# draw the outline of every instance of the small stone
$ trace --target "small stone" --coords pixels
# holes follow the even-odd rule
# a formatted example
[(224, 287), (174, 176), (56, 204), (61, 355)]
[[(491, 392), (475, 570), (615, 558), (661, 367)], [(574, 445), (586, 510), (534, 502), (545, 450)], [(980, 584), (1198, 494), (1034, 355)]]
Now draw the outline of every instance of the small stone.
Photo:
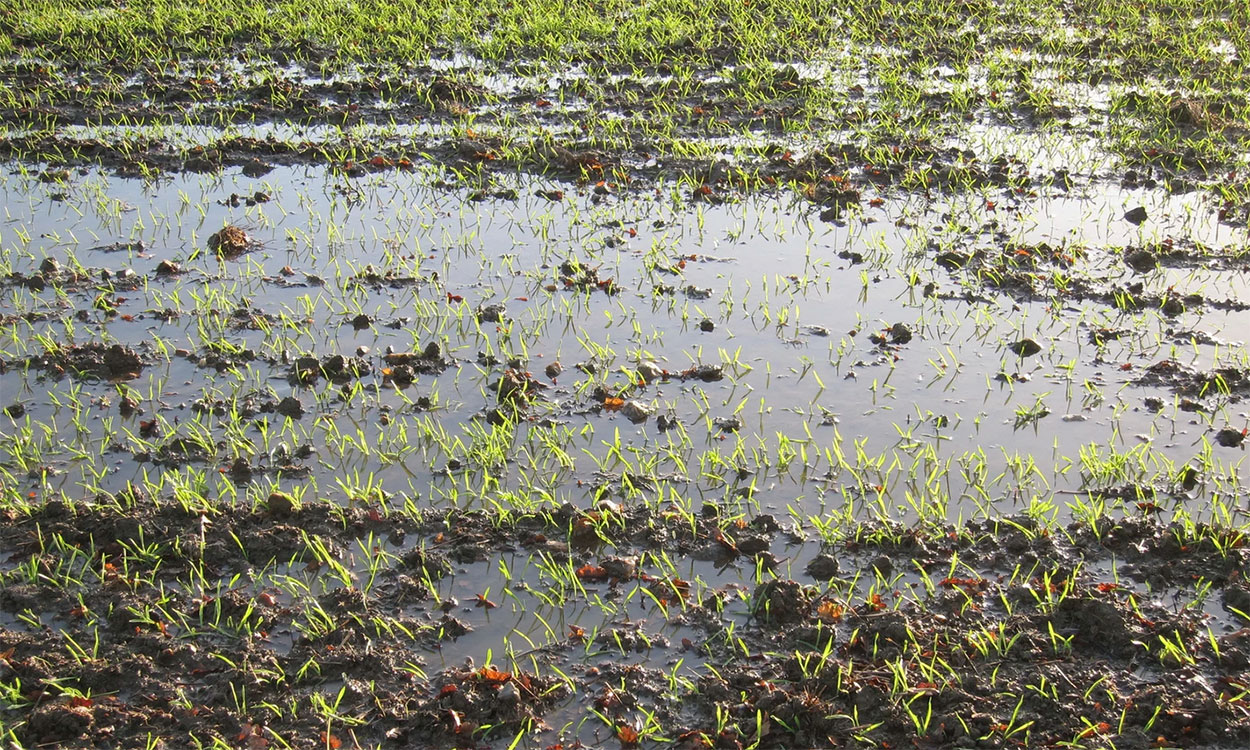
[(713, 321), (705, 318), (698, 325), (699, 329), (703, 332), (711, 332), (715, 330), (715, 325)]
[(637, 565), (637, 557), (610, 557), (602, 561), (602, 566), (605, 572), (611, 577), (620, 580), (630, 580), (635, 576)]
[(1148, 217), (1146, 209), (1142, 205), (1129, 210), (1129, 211), (1124, 214), (1124, 219), (1135, 225), (1141, 225)]
[(898, 344), (905, 344), (911, 341), (913, 337), (912, 332), (908, 326), (901, 322), (897, 322), (889, 330), (890, 336), (893, 343)]
[(354, 317), (350, 322), (355, 330), (362, 330), (369, 327), (372, 323), (372, 319), (368, 314), (362, 313)]
[(269, 512), (274, 515), (280, 517), (289, 515), (295, 509), (295, 502), (293, 497), (285, 492), (275, 491), (269, 495), (266, 502), (266, 506)]
[(155, 272), (157, 276), (174, 276), (182, 273), (182, 267), (176, 262), (168, 260), (162, 260), (156, 267)]
[(621, 414), (634, 423), (640, 423), (645, 421), (651, 415), (651, 409), (640, 401), (633, 399), (625, 401), (621, 408)]
[(664, 375), (664, 371), (656, 362), (647, 360), (640, 363), (637, 367), (637, 372), (644, 382), (648, 384), (662, 379)]
[(598, 501), (595, 505), (595, 509), (599, 512), (614, 515), (619, 515), (622, 511), (622, 506), (618, 502), (605, 498)]
[(363, 357), (367, 355), (371, 350), (369, 346), (365, 345), (359, 345), (356, 350), (356, 356)]
[(41, 263), (39, 267), (40, 272), (44, 277), (57, 275), (61, 269), (59, 262), (53, 258), (45, 258)]
[(549, 363), (544, 370), (546, 376), (553, 381), (563, 372), (563, 367), (561, 363), (557, 361)]
[(1178, 480), (1185, 491), (1191, 491), (1196, 487), (1201, 474), (1194, 466), (1185, 466), (1178, 474)]

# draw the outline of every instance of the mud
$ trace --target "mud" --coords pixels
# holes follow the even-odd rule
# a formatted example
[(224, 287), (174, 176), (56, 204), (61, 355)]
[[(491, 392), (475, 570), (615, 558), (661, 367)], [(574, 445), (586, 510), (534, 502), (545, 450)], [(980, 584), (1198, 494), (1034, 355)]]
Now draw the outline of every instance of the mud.
[[(1143, 515), (1097, 531), (1073, 523), (1059, 539), (1023, 518), (961, 528), (864, 527), (844, 543), (820, 546), (801, 577), (705, 591), (653, 571), (660, 552), (731, 560), (728, 565), (754, 567), (746, 551), (771, 548), (786, 558), (798, 551), (768, 518), (725, 531), (713, 517), (691, 524), (640, 508), (623, 512), (586, 546), (578, 528), (606, 511), (565, 508), (504, 523), (479, 513), (427, 514), (424, 521), (369, 509), (271, 499), (268, 510), (202, 513), (126, 493), (69, 508), (58, 501), (5, 525), (3, 543), (14, 559), (31, 558), (31, 576), (0, 593), (4, 616), (42, 623), (44, 633), (6, 629), (0, 636), (3, 669), (26, 709), (21, 741), (75, 747), (130, 744), (150, 733), (245, 742), (250, 735), (316, 741), (326, 725), (302, 706), (311, 694), (327, 694), (350, 723), (330, 732), (366, 745), (465, 747), (524, 731), (559, 736), (553, 715), (569, 709), (572, 695), (588, 696), (608, 723), (597, 735), (624, 738), (645, 714), (663, 736), (689, 747), (792, 747), (863, 735), (892, 744), (916, 735), (916, 718), (927, 717), (926, 740), (939, 746), (995, 746), (1012, 738), (1041, 746), (1096, 735), (1134, 746), (1235, 746), (1250, 741), (1250, 720), (1241, 704), (1250, 645), (1241, 628), (1215, 625), (1199, 607), (1174, 609), (1151, 593), (1209, 582), (1209, 600), (1246, 611), (1244, 538), (1220, 538), (1218, 530), (1172, 526)], [(534, 664), (531, 671), (469, 661), (434, 672), (413, 667), (470, 630), (500, 604), (482, 597), (472, 606), (437, 600), (422, 582), (455, 575), (455, 566), (518, 549), (555, 560), (610, 600), (640, 584), (660, 593), (593, 637), (575, 625), (515, 663)], [(383, 538), (410, 551), (388, 556), (381, 568), (291, 599), (254, 583), (256, 571), (280, 566), (316, 575), (315, 539), (345, 562), (356, 545), (380, 545)], [(673, 685), (663, 667), (614, 663), (609, 654), (695, 654), (710, 666), (696, 680)], [(677, 643), (647, 627), (662, 610), (696, 634)], [(840, 582), (865, 575), (881, 584), (862, 597), (843, 598)], [(200, 578), (236, 580), (232, 587), (197, 591), (186, 583)], [(86, 578), (81, 586), (56, 587), (70, 566)], [(893, 571), (921, 571), (928, 583), (897, 578)], [(93, 697), (66, 697), (66, 683)], [(334, 627), (312, 627), (311, 612)], [(642, 559), (610, 551), (646, 550)], [(1118, 572), (1112, 581), (1104, 568), (1113, 559)], [(1219, 649), (1194, 658), (1207, 641)]]
[[(1032, 23), (961, 27), (984, 8), (969, 2), (948, 8), (921, 49), (910, 42), (921, 8), (891, 6), (875, 20), (880, 37), (831, 59), (747, 61), (729, 36), (656, 49), (659, 62), (612, 63), (588, 48), (551, 63), (520, 47), (491, 62), (445, 48), (416, 63), (347, 59), (313, 43), (223, 39), (221, 61), (172, 54), (163, 64), (75, 60), (72, 42), (0, 19), (13, 53), (1, 63), (0, 156), (7, 164), (0, 462), (0, 739), (27, 747), (591, 748), (1008, 747), (1230, 748), (1250, 745), (1250, 612), (1242, 471), (1250, 374), (1243, 357), (1248, 261), (1245, 91), (1211, 89), (1240, 61), (1181, 49), (1166, 35), (1074, 28), (1059, 46), (1083, 65), (1055, 67)], [(965, 63), (971, 48), (1004, 57), (1004, 71)]]

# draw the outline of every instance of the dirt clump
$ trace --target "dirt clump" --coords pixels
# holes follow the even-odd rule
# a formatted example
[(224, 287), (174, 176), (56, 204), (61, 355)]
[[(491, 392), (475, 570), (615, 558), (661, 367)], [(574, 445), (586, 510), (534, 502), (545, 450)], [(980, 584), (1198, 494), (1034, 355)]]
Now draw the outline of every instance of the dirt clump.
[(146, 364), (138, 352), (131, 348), (120, 344), (107, 345), (99, 342), (93, 342), (88, 344), (74, 345), (47, 351), (42, 355), (31, 359), (30, 364), (54, 375), (60, 375), (68, 372), (80, 378), (94, 377), (112, 381), (119, 380), (132, 380), (139, 377)]
[(208, 237), (208, 247), (217, 257), (225, 259), (233, 259), (243, 254), (253, 247), (255, 242), (247, 232), (241, 228), (233, 225), (227, 225)]

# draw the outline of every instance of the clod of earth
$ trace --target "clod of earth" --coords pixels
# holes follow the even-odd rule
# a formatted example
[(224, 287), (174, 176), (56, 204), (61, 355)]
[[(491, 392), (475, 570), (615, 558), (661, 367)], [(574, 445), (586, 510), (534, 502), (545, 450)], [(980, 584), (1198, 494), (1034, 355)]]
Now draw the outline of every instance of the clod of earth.
[(805, 572), (813, 578), (822, 581), (826, 581), (835, 577), (839, 573), (840, 565), (837, 558), (828, 554), (819, 554), (811, 560), (805, 568)]
[(210, 236), (208, 240), (208, 248), (214, 252), (219, 258), (232, 259), (242, 254), (252, 247), (253, 241), (249, 234), (244, 230), (234, 225), (227, 225)]
[(719, 365), (705, 365), (698, 365), (683, 371), (679, 375), (683, 380), (688, 379), (697, 379), (706, 382), (715, 382), (724, 379), (724, 368)]
[(357, 357), (349, 357), (339, 354), (325, 356), (320, 359), (310, 356), (297, 357), (291, 368), (290, 375), (294, 382), (305, 384), (313, 382), (320, 377), (324, 377), (333, 382), (342, 384), (356, 378), (360, 378), (372, 372), (372, 366), (366, 361)]
[(275, 412), (283, 416), (298, 420), (304, 415), (304, 408), (301, 402), (297, 397), (291, 396), (285, 396), (278, 404), (275, 408)]
[(784, 624), (800, 622), (808, 616), (813, 593), (810, 589), (792, 580), (771, 580), (757, 586), (751, 601), (751, 611), (754, 616), (763, 622), (771, 624)]
[(522, 406), (535, 396), (541, 390), (545, 390), (547, 386), (533, 378), (528, 372), (523, 372), (508, 368), (494, 385), (497, 395), (498, 404), (517, 407)]
[(1012, 343), (1008, 347), (1011, 352), (1021, 357), (1026, 357), (1034, 355), (1041, 351), (1041, 346), (1035, 341), (1029, 338), (1025, 338)]
[(1246, 437), (1246, 431), (1227, 427), (1218, 431), (1215, 436), (1216, 442), (1223, 447), (1238, 447), (1242, 445)]
[(140, 355), (131, 348), (118, 344), (107, 345), (93, 342), (56, 351), (51, 351), (39, 357), (32, 358), (31, 365), (59, 374), (68, 371), (79, 377), (97, 377), (109, 380), (132, 380), (139, 377), (145, 365)]
[(496, 303), (480, 307), (476, 312), (477, 321), (484, 323), (501, 323), (506, 313), (506, 306)]
[(1154, 253), (1142, 248), (1130, 248), (1126, 250), (1124, 258), (1127, 265), (1135, 271), (1142, 273), (1152, 270), (1157, 266), (1157, 259)]

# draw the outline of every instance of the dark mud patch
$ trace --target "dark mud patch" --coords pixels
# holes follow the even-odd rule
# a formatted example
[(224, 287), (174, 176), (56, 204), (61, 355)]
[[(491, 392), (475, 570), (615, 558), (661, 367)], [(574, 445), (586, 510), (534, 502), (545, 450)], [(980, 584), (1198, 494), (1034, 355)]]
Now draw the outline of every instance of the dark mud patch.
[(1235, 403), (1250, 393), (1250, 371), (1235, 367), (1222, 367), (1211, 370), (1201, 370), (1170, 358), (1153, 363), (1146, 368), (1132, 381), (1137, 385), (1161, 387), (1186, 398), (1186, 404), (1210, 403), (1218, 398)]
[(111, 381), (125, 381), (139, 378), (143, 369), (152, 362), (133, 348), (118, 344), (93, 343), (73, 345), (47, 350), (42, 354), (30, 358), (27, 363), (28, 367), (39, 369), (53, 377), (60, 377), (68, 374), (80, 378), (95, 378)]
[[(191, 507), (129, 491), (70, 506), (57, 500), (24, 517), (11, 513), (0, 533), (10, 555), (0, 594), (0, 611), (13, 625), (0, 633), (0, 669), (21, 688), (4, 714), (21, 741), (94, 748), (104, 736), (123, 744), (158, 730), (170, 736), (318, 738), (325, 726), (320, 697), (335, 698), (340, 714), (360, 721), (340, 735), (387, 748), (419, 744), (466, 747), (551, 731), (544, 723), (572, 712), (599, 728), (578, 737), (679, 738), (690, 747), (815, 746), (834, 736), (895, 744), (919, 736), (944, 747), (1021, 740), (1030, 746), (1102, 738), (1121, 744), (1238, 745), (1250, 740), (1250, 719), (1241, 708), (1250, 644), (1236, 624), (1249, 600), (1244, 539), (1224, 528), (1160, 523), (1144, 514), (1094, 530), (1076, 523), (1059, 533), (1021, 517), (961, 528), (914, 529), (892, 524), (863, 526), (843, 540), (822, 544), (803, 581), (767, 572), (758, 584), (717, 586), (673, 576), (657, 553), (689, 555), (756, 572), (758, 553), (797, 538), (764, 515), (744, 524), (706, 515), (690, 520), (668, 510), (564, 507), (508, 519), (480, 512), (410, 514), (389, 510), (399, 498), (347, 508), (277, 492), (256, 509)], [(462, 664), (427, 673), (422, 657), (486, 624), (501, 602), (531, 598), (525, 585), (464, 604), (437, 598), (431, 582), (455, 576), (456, 567), (520, 550), (564, 568), (598, 597), (638, 599), (594, 634), (577, 625), (554, 633), (515, 663)], [(1198, 606), (1176, 606), (1150, 592), (1191, 588), (1195, 580), (1210, 583), (1202, 596), (1219, 598), (1229, 619), (1215, 622)], [(665, 668), (618, 661), (627, 654), (693, 659), (708, 666), (678, 680)], [(676, 641), (664, 632), (665, 621), (686, 629)], [(248, 706), (231, 700), (242, 684), (248, 688)], [(293, 589), (282, 585), (288, 575), (305, 582)]]

